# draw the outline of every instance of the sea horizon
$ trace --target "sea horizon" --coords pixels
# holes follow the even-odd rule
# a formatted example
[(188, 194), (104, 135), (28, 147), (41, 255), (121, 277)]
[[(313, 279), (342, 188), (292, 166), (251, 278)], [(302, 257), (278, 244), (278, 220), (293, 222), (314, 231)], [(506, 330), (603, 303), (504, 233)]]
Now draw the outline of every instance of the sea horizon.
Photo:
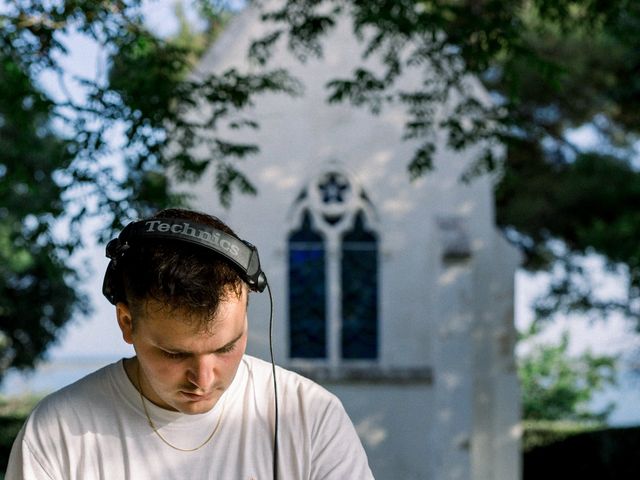
[(92, 372), (102, 367), (117, 361), (123, 356), (115, 355), (70, 355), (66, 356), (53, 358), (42, 361), (35, 369), (22, 371), (15, 369), (8, 369), (0, 385), (0, 396), (11, 398), (33, 396), (44, 396), (55, 391), (80, 379)]

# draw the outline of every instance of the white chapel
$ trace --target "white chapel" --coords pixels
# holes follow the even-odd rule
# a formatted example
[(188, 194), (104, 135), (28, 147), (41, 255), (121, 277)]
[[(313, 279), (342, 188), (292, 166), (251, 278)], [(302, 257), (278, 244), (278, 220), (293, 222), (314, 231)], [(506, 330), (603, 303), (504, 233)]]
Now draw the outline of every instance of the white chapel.
[[(281, 45), (271, 66), (283, 66), (304, 83), (304, 93), (296, 98), (276, 93), (259, 97), (250, 113), (261, 128), (236, 134), (239, 140), (255, 142), (261, 150), (238, 164), (257, 188), (257, 196), (236, 195), (227, 210), (219, 205), (210, 174), (189, 190), (196, 197), (195, 207), (222, 217), (245, 239), (256, 245), (274, 296), (274, 346), (277, 363), (314, 379), (339, 396), (353, 421), (365, 447), (374, 476), (379, 480), (516, 480), (520, 479), (520, 402), (514, 355), (514, 274), (521, 258), (495, 226), (492, 178), (486, 175), (466, 184), (458, 179), (477, 151), (449, 151), (441, 140), (433, 172), (412, 182), (406, 169), (416, 145), (403, 140), (403, 110), (389, 105), (378, 116), (345, 104), (327, 105), (325, 83), (339, 75), (347, 76), (360, 61), (360, 47), (347, 22), (338, 26), (325, 43), (324, 57), (301, 64)], [(236, 17), (205, 56), (199, 70), (221, 72), (235, 65), (241, 72), (254, 67), (245, 60), (250, 41), (267, 32), (256, 8), (249, 6)], [(266, 294), (252, 294), (249, 313), (250, 333), (249, 353), (268, 360), (269, 299)]]

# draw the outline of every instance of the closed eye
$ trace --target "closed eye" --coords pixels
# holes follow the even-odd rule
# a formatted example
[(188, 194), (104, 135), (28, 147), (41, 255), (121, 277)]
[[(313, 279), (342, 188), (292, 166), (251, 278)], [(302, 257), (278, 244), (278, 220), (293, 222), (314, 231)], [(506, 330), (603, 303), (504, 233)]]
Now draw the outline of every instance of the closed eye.
[(221, 354), (229, 353), (233, 351), (235, 349), (237, 342), (235, 341), (217, 350), (216, 353)]
[(186, 358), (187, 354), (180, 352), (173, 352), (162, 350), (161, 351), (163, 356), (170, 359), (179, 360)]

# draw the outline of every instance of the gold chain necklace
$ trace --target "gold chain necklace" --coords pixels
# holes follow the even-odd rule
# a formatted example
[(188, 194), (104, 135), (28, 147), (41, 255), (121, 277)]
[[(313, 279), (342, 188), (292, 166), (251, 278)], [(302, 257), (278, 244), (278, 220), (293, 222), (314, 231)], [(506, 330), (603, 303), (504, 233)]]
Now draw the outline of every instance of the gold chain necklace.
[(172, 444), (162, 436), (150, 417), (142, 391), (140, 372), (140, 365), (138, 361), (137, 368), (137, 377), (138, 389), (143, 409), (150, 427), (157, 436), (168, 446), (176, 450), (184, 452), (190, 452), (198, 450), (206, 445), (214, 436), (220, 426), (223, 415), (226, 402), (223, 400), (222, 408), (215, 426), (210, 435), (199, 445), (193, 448), (181, 448)]

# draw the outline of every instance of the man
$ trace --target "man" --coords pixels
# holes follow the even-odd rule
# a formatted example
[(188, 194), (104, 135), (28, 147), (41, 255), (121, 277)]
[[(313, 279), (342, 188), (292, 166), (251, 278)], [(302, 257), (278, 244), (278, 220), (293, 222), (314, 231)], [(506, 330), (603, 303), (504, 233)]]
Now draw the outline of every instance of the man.
[[(15, 440), (5, 480), (186, 479), (262, 480), (274, 478), (356, 480), (373, 478), (361, 443), (339, 400), (320, 386), (296, 374), (244, 354), (248, 335), (247, 309), (249, 290), (261, 291), (266, 283), (255, 248), (237, 237), (230, 228), (213, 216), (171, 208), (143, 221), (131, 223), (106, 248), (111, 259), (102, 290), (115, 307), (117, 319), (124, 341), (134, 346), (135, 356), (108, 366), (47, 397), (36, 408)], [(273, 396), (277, 386), (277, 403)]]

